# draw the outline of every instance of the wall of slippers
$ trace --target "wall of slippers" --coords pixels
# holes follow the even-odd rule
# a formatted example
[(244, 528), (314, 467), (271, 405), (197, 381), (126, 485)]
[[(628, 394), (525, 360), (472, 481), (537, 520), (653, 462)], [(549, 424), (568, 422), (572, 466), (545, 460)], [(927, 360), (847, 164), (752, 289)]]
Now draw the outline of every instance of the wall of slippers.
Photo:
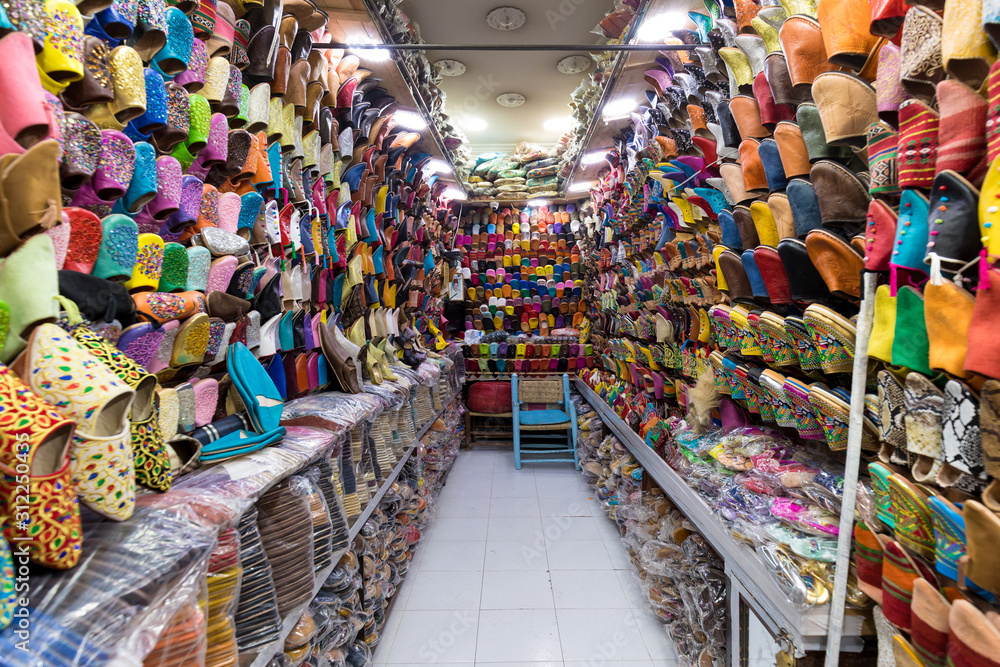
[[(11, 91), (0, 109), (3, 231), (0, 235), (0, 499), (0, 653), (5, 664), (71, 665), (148, 656), (146, 664), (234, 664), (247, 651), (319, 650), (320, 642), (281, 643), (300, 622), (331, 633), (337, 614), (302, 614), (372, 514), (392, 529), (399, 504), (428, 498), (414, 445), (451, 404), (463, 364), (453, 347), (424, 348), (427, 326), (441, 311), (439, 216), (434, 202), (445, 186), (421, 171), (429, 159), (418, 134), (395, 126), (392, 98), (354, 55), (311, 47), (329, 41), (326, 13), (308, 0), (252, 2), (52, 2), (11, 2), (0, 9), (0, 48)], [(371, 600), (386, 599), (397, 573), (382, 588), (345, 593), (357, 606), (335, 641), (343, 663), (355, 642), (378, 641)], [(305, 549), (315, 556), (316, 570), (286, 577), (280, 566)], [(14, 565), (33, 574), (30, 603), (15, 593)], [(263, 642), (241, 641), (240, 627), (261, 629), (274, 620), (278, 631)], [(255, 612), (277, 588), (277, 621)], [(29, 615), (34, 643), (27, 653), (15, 645)], [(436, 478), (452, 461), (432, 446)], [(415, 540), (404, 540), (393, 555), (405, 561)], [(300, 422), (288, 424), (288, 409), (298, 404)], [(379, 510), (386, 495), (397, 504)]]
[(592, 260), (599, 272), (588, 284), (602, 369), (583, 373), (586, 381), (687, 480), (742, 539), (749, 540), (787, 597), (803, 609), (825, 604), (832, 593), (857, 328), (864, 271), (878, 275), (865, 390), (860, 517), (855, 527), (847, 603), (852, 610), (874, 617), (881, 649), (895, 654), (896, 664), (937, 664), (948, 659), (984, 660), (1000, 635), (985, 613), (1000, 591), (989, 546), (1000, 527), (996, 490), (997, 345), (989, 332), (993, 299), (1000, 275), (994, 264), (1000, 145), (993, 129), (998, 75), (995, 15), (979, 3), (788, 2), (773, 5), (705, 3), (707, 12), (689, 13), (696, 29), (670, 33), (692, 49), (666, 52), (646, 74), (647, 102), (621, 132), (592, 200), (603, 221)]
[(461, 268), (465, 290), (464, 335), (464, 354), (468, 371), (473, 378), (498, 379), (515, 373), (542, 375), (569, 372), (586, 367), (586, 348), (579, 344), (579, 328), (583, 325), (587, 306), (583, 293), (583, 268), (577, 234), (581, 233), (580, 213), (575, 204), (548, 206), (462, 208), (454, 244), (462, 249)]

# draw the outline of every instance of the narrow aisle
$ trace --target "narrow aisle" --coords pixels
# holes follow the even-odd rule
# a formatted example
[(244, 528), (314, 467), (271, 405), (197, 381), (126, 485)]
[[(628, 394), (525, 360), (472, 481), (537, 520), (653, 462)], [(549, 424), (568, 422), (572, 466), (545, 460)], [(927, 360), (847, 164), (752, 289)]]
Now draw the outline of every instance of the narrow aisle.
[(580, 473), (565, 464), (540, 464), (515, 471), (511, 449), (462, 451), (438, 500), (438, 516), (426, 532), (375, 653), (375, 665), (414, 665), (441, 664), (484, 667), (579, 667), (600, 665), (646, 667), (677, 664), (671, 644), (635, 582), (614, 524), (607, 518)]

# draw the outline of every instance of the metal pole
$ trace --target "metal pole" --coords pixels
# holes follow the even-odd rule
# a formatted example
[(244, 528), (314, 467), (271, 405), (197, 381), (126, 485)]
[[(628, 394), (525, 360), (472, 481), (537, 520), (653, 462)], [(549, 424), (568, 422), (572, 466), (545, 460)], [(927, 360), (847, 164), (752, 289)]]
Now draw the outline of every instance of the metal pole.
[(707, 44), (625, 44), (585, 45), (495, 44), (479, 45), (417, 44), (397, 44), (393, 43), (377, 44), (354, 44), (338, 42), (312, 44), (312, 48), (327, 49), (362, 50), (378, 49), (392, 51), (498, 51), (513, 52), (517, 51), (540, 52), (596, 52), (600, 51), (611, 52), (638, 52), (683, 51), (692, 50), (701, 46), (711, 46)]
[(866, 271), (863, 277), (864, 290), (857, 330), (852, 380), (849, 431), (844, 474), (844, 490), (840, 518), (834, 588), (831, 599), (826, 646), (825, 667), (838, 667), (841, 643), (854, 520), (854, 514), (860, 462), (866, 380), (868, 360), (868, 344), (872, 328), (877, 274)]

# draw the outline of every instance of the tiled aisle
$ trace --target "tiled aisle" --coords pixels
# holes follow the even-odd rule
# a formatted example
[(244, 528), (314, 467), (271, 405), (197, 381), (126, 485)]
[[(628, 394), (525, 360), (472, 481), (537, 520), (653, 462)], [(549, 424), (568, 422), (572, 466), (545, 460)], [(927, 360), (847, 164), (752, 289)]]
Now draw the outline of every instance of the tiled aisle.
[(540, 464), (515, 471), (511, 450), (478, 449), (460, 454), (439, 499), (439, 515), (426, 532), (375, 654), (375, 665), (415, 665), (438, 664), (485, 667), (647, 667), (677, 664), (670, 644), (635, 583), (617, 533), (579, 474), (566, 464)]

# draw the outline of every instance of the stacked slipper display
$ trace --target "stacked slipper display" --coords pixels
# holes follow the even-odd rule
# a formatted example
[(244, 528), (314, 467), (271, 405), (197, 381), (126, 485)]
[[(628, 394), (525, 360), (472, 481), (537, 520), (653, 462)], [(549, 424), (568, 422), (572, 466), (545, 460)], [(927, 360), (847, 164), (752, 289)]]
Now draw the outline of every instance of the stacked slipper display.
[[(456, 234), (456, 245), (462, 248), (461, 268), (465, 290), (465, 352), (468, 371), (477, 377), (509, 374), (528, 362), (536, 372), (549, 371), (549, 365), (567, 367), (571, 361), (576, 366), (584, 357), (581, 347), (574, 355), (567, 344), (560, 347), (559, 329), (573, 330), (583, 323), (586, 303), (583, 297), (582, 267), (577, 237), (581, 230), (579, 212), (574, 204), (562, 206), (527, 208), (521, 210), (504, 208), (463, 211)], [(526, 348), (530, 342), (532, 349), (530, 355)]]
[[(877, 602), (884, 650), (896, 650), (897, 664), (924, 664), (970, 649), (970, 626), (996, 642), (1000, 636), (968, 600), (992, 599), (998, 588), (982, 567), (958, 571), (956, 557), (988, 563), (979, 547), (997, 522), (991, 424), (997, 353), (989, 331), (991, 295), (1000, 276), (993, 264), (994, 201), (1000, 170), (990, 102), (1000, 79), (990, 14), (976, 3), (947, 3), (892, 7), (861, 2), (811, 4), (787, 1), (773, 7), (739, 2), (733, 9), (706, 2), (707, 13), (689, 13), (695, 28), (670, 35), (692, 49), (665, 53), (646, 71), (647, 102), (622, 134), (593, 197), (604, 227), (596, 239), (593, 314), (605, 371), (585, 375), (624, 419), (688, 479), (724, 470), (740, 472), (736, 480), (702, 495), (755, 547), (788, 597), (805, 605), (822, 604), (832, 593), (830, 538), (837, 536), (843, 466), (825, 453), (846, 450), (863, 272), (877, 275), (861, 425), (863, 492), (873, 503), (855, 528), (857, 576), (849, 580), (848, 604), (862, 610)], [(920, 594), (921, 625), (910, 624)]]

